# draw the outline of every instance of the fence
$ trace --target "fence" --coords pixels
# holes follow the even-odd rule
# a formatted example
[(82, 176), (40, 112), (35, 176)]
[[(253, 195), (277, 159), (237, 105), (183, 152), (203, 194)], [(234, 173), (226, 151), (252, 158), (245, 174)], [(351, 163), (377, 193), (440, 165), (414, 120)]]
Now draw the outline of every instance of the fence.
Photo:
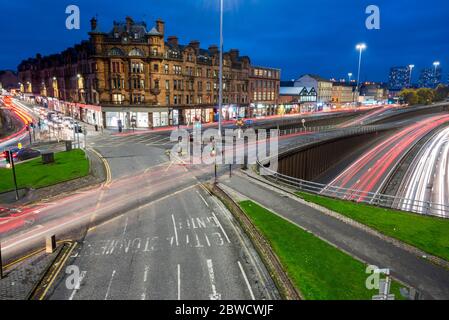
[(298, 191), (331, 197), (344, 200), (348, 200), (382, 207), (392, 209), (396, 209), (420, 214), (440, 217), (445, 218), (449, 218), (449, 205), (441, 204), (389, 195), (345, 188), (317, 183), (303, 180), (280, 174), (265, 167), (258, 161), (257, 166), (259, 171), (267, 180), (290, 187)]

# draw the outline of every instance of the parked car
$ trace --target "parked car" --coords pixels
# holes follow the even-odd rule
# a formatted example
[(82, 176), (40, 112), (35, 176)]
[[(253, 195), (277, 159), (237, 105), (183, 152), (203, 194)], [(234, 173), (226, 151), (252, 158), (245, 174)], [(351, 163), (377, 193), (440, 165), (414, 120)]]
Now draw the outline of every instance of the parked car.
[(25, 148), (18, 151), (17, 156), (18, 160), (22, 161), (39, 157), (41, 154), (41, 152), (37, 150), (30, 148)]

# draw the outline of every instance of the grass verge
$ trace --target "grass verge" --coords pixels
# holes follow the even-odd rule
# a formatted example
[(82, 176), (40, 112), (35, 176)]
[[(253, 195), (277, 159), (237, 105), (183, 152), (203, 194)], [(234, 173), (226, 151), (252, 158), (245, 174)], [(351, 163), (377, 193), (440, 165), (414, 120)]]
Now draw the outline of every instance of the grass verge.
[[(77, 149), (67, 152), (55, 153), (55, 163), (47, 165), (42, 164), (41, 158), (34, 159), (28, 162), (16, 164), (16, 171), (17, 183), (19, 188), (31, 188), (36, 189), (45, 187), (86, 176), (89, 174), (89, 161), (86, 159), (84, 151)], [(0, 171), (0, 193), (14, 190), (13, 178), (11, 169), (6, 169), (2, 168)]]
[(362, 204), (304, 193), (297, 193), (301, 198), (305, 200), (319, 205), (366, 225), (379, 232), (399, 240), (422, 250), (428, 253), (449, 261), (449, 220), (440, 218), (409, 213)]
[[(287, 221), (251, 201), (244, 201), (239, 204), (255, 225), (265, 237), (277, 255), (294, 284), (307, 300), (370, 300), (374, 295), (379, 293), (375, 290), (368, 290), (365, 285), (368, 274), (365, 273), (366, 265), (306, 231)], [(400, 283), (392, 282), (392, 293), (396, 294), (396, 299), (402, 299), (399, 293)]]

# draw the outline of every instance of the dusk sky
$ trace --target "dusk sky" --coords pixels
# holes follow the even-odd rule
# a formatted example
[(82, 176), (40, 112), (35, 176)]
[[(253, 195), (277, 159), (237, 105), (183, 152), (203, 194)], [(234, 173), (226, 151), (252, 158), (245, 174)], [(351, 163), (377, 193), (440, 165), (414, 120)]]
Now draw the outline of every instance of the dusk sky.
[[(283, 80), (295, 78), (306, 73), (313, 73), (326, 77), (345, 78), (348, 72), (357, 73), (358, 54), (354, 46), (359, 42), (365, 42), (369, 47), (363, 56), (362, 80), (386, 81), (390, 66), (415, 64), (418, 71), (425, 67), (430, 67), (435, 60), (440, 60), (444, 71), (444, 80), (447, 81), (449, 68), (449, 4), (447, 0), (374, 0), (315, 0), (311, 1), (293, 0), (225, 0), (225, 50), (238, 47), (242, 55), (250, 56), (253, 64), (281, 68)], [(56, 53), (88, 37), (90, 18), (98, 13), (100, 30), (110, 32), (113, 20), (123, 20), (129, 15), (138, 21), (144, 20), (152, 27), (155, 20), (161, 17), (166, 23), (166, 35), (178, 35), (181, 43), (187, 43), (191, 40), (200, 40), (203, 47), (207, 48), (210, 44), (218, 44), (219, 17), (218, 0), (134, 0), (130, 1), (84, 0), (80, 1), (42, 0), (24, 0), (20, 1), (2, 1), (2, 18), (0, 22), (2, 37), (0, 44), (0, 69), (15, 69), (21, 60), (39, 53), (46, 54)], [(71, 4), (79, 5), (81, 12), (81, 30), (72, 31), (65, 29), (65, 8)], [(381, 11), (381, 30), (367, 30), (365, 26), (365, 8), (372, 4), (379, 6)], [(414, 82), (418, 75), (416, 71)]]

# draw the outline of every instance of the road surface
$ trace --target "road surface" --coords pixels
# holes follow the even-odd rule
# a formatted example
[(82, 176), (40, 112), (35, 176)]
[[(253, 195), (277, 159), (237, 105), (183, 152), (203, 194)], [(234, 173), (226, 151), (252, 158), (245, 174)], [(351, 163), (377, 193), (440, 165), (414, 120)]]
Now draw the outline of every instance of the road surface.
[(449, 128), (446, 127), (438, 132), (428, 141), (424, 145), (410, 166), (404, 178), (398, 195), (406, 200), (400, 201), (398, 208), (402, 210), (415, 212), (423, 214), (429, 214), (447, 217), (449, 216)]

